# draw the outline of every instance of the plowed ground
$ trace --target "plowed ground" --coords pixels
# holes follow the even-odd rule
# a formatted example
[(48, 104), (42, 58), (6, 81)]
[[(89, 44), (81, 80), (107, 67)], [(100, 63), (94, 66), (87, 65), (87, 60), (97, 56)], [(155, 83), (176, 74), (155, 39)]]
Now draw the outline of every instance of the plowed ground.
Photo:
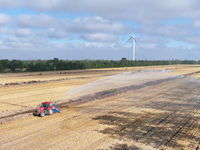
[[(6, 123), (0, 126), (0, 149), (69, 149), (73, 150), (78, 149), (109, 149), (113, 150), (126, 149), (192, 149), (199, 149), (200, 137), (200, 82), (198, 79), (191, 77), (186, 77), (176, 78), (172, 80), (164, 80), (161, 82), (156, 82), (156, 79), (154, 75), (150, 75), (149, 78), (145, 77), (137, 78), (137, 82), (132, 84), (142, 85), (134, 89), (127, 91), (124, 93), (113, 95), (106, 98), (100, 99), (77, 105), (73, 105), (69, 108), (63, 108), (61, 114), (54, 114), (51, 116), (46, 116), (43, 118), (33, 116), (26, 118)], [(168, 76), (163, 77), (168, 78)]]

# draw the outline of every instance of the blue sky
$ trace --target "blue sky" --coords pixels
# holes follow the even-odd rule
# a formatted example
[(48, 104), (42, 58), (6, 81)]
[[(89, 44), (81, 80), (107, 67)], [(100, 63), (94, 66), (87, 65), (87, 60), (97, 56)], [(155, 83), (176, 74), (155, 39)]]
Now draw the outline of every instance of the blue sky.
[(200, 11), (198, 7), (200, 4), (199, 0), (170, 0), (166, 1), (156, 0), (96, 0), (78, 0), (74, 1), (64, 0), (34, 0), (33, 2), (25, 0), (0, 0), (0, 59), (51, 59), (55, 58), (72, 60), (93, 59), (118, 60), (124, 57), (128, 59), (132, 59), (132, 42), (124, 43), (131, 37), (134, 20), (134, 31), (138, 45), (136, 48), (136, 59), (141, 60), (147, 59), (148, 60), (177, 59), (200, 60)]

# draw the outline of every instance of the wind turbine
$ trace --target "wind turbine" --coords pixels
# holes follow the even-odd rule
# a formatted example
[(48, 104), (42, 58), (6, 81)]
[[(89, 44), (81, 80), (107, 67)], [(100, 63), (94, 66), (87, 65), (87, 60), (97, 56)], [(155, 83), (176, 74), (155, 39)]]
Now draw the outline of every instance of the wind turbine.
[(134, 33), (134, 23), (133, 25), (132, 36), (129, 38), (125, 44), (131, 40), (132, 38), (133, 42), (133, 48), (132, 46), (133, 50), (133, 62), (135, 59), (135, 42), (137, 44)]

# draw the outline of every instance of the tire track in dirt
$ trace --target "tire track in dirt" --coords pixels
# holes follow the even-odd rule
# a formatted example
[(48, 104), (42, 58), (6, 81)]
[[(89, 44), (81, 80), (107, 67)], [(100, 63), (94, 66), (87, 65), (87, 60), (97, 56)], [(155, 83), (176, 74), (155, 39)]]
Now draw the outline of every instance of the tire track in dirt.
[[(182, 129), (193, 120), (193, 115), (194, 117), (197, 112), (190, 112), (194, 105), (199, 105), (200, 104), (195, 102), (199, 100), (198, 94), (199, 85), (200, 84), (197, 84), (191, 88), (191, 83), (187, 84), (182, 84), (178, 85), (183, 87), (178, 90), (170, 91), (168, 92), (172, 95), (176, 95), (176, 99), (175, 97), (171, 97), (169, 104), (159, 108), (160, 107), (154, 107), (155, 111), (148, 112), (142, 116), (139, 116), (138, 119), (133, 120), (127, 124), (126, 124), (122, 126), (119, 125), (115, 128), (105, 129), (107, 130), (102, 131), (102, 133), (114, 135), (114, 139), (118, 137), (118, 135), (121, 137), (125, 137), (128, 132), (129, 134), (128, 138), (131, 139), (135, 139), (135, 137), (136, 137), (136, 141), (148, 144), (152, 143), (156, 143), (156, 140), (162, 139), (161, 141), (157, 143), (157, 148), (163, 145), (168, 145), (172, 142), (174, 137), (181, 133)], [(121, 118), (112, 118), (108, 115), (103, 115), (105, 116), (101, 116), (95, 118), (95, 119), (100, 120), (108, 120), (108, 118), (113, 119), (114, 124), (112, 123), (108, 123), (112, 125), (113, 125), (119, 124), (124, 121), (129, 122), (125, 119)], [(132, 128), (136, 129), (143, 124), (147, 123), (152, 124), (149, 129), (148, 127), (146, 133), (137, 132), (137, 130), (134, 130), (130, 132), (128, 131)], [(166, 125), (168, 124), (173, 124), (176, 126), (175, 130), (169, 131), (171, 130), (165, 130), (163, 133), (163, 128), (157, 128), (162, 125)], [(156, 111), (158, 111), (161, 109), (170, 112), (164, 115), (162, 113), (155, 116)], [(140, 135), (137, 137), (135, 136), (131, 138), (130, 134), (133, 135)], [(186, 114), (186, 120), (182, 115), (182, 114)], [(140, 128), (140, 130), (145, 131), (145, 128)], [(177, 104), (173, 106), (173, 102), (176, 102)], [(156, 118), (156, 120), (151, 120), (152, 118)], [(159, 97), (155, 97), (155, 98), (159, 100)], [(137, 103), (135, 105), (138, 109)], [(177, 148), (178, 145), (173, 146)], [(164, 95), (165, 98), (168, 95)], [(138, 98), (142, 99), (144, 98), (140, 97)], [(150, 102), (152, 102), (152, 99), (150, 99)], [(170, 105), (172, 102), (171, 107)], [(176, 106), (181, 105), (178, 107)], [(152, 95), (154, 95), (153, 92)], [(183, 102), (183, 104), (180, 103)], [(170, 107), (168, 108), (169, 105)], [(144, 139), (143, 141), (141, 140)]]
[[(158, 126), (163, 123), (168, 124), (173, 123), (173, 122), (176, 118), (177, 113), (180, 114), (184, 112), (186, 110), (181, 109), (184, 107), (182, 106), (181, 106), (177, 108), (176, 107), (176, 106), (173, 108), (171, 107), (170, 109), (177, 109), (175, 110), (170, 114), (166, 117), (160, 121), (158, 123), (155, 119), (153, 122), (157, 122), (156, 125), (157, 126)], [(169, 106), (170, 106), (170, 104), (168, 105), (163, 107), (163, 108)], [(153, 135), (156, 134), (155, 130)], [(160, 118), (159, 116), (158, 118)], [(148, 141), (147, 143), (149, 143)], [(168, 120), (169, 119), (171, 120)]]
[[(171, 133), (165, 141), (159, 144), (160, 145), (165, 145), (170, 142), (173, 138), (175, 136), (180, 132), (183, 127), (192, 119), (192, 115), (193, 116), (198, 112), (187, 112), (190, 114), (186, 114), (187, 110), (189, 108), (185, 108), (185, 106), (181, 106), (181, 108), (180, 106), (174, 114), (173, 112), (173, 118), (171, 115), (169, 119), (170, 119), (169, 122), (163, 122), (161, 123), (169, 124), (173, 124), (177, 126), (178, 127), (174, 130), (175, 131)], [(161, 132), (160, 137), (161, 139), (165, 139), (164, 137), (165, 137), (169, 134), (170, 134), (169, 130), (167, 130), (167, 133)], [(197, 94), (196, 96), (188, 101), (187, 100), (187, 104), (189, 104), (193, 101), (198, 99), (195, 98), (198, 97)], [(187, 115), (185, 116), (185, 117), (188, 116), (189, 116), (188, 119), (184, 119), (184, 117), (183, 118), (182, 115), (183, 113)], [(159, 130), (154, 133), (154, 135), (158, 136), (157, 132), (159, 133)], [(162, 135), (163, 133), (164, 135), (164, 136), (163, 138)], [(178, 119), (181, 117), (181, 120)], [(152, 139), (153, 139), (153, 137), (149, 138)], [(149, 141), (146, 143), (150, 143)]]
[[(159, 145), (165, 145), (170, 142), (173, 138), (175, 136), (176, 136), (185, 125), (185, 124), (189, 122), (191, 118), (192, 115), (188, 115), (190, 116), (189, 119), (186, 119), (186, 123), (183, 120), (183, 123), (179, 124), (180, 123), (176, 123), (177, 119), (177, 115), (184, 113), (185, 113), (186, 109), (184, 109), (184, 106), (181, 106), (177, 108), (172, 108), (170, 109), (175, 109), (175, 111), (168, 115), (163, 119), (159, 122), (158, 123), (155, 119), (156, 124), (155, 124), (149, 129), (147, 131), (143, 136), (144, 136), (143, 139), (145, 139), (145, 143), (149, 144), (150, 142), (151, 144), (153, 140), (155, 144), (155, 142), (156, 137), (161, 137), (157, 140), (159, 141), (159, 139), (165, 139), (165, 138), (169, 132), (167, 129), (167, 131), (168, 133), (164, 133), (166, 132), (162, 131), (163, 129), (156, 128), (158, 127), (162, 124), (177, 124), (178, 128), (165, 140), (159, 144), (157, 142), (156, 144)], [(194, 95), (194, 98), (190, 99), (187, 103), (188, 104), (194, 100), (196, 100)], [(183, 97), (188, 94), (187, 93), (183, 95), (181, 96)], [(140, 141), (141, 135), (140, 138), (138, 138), (136, 139)], [(187, 97), (183, 100), (183, 101), (187, 100)], [(161, 117), (163, 116), (159, 117), (157, 118), (163, 118)], [(163, 138), (162, 135), (162, 134), (164, 134)], [(196, 113), (192, 113), (193, 115)], [(152, 124), (154, 122), (153, 120)], [(148, 137), (149, 135), (149, 139)], [(143, 140), (142, 142), (144, 142)]]
[(200, 143), (198, 143), (199, 139), (195, 136), (195, 133), (199, 131), (196, 130), (199, 128), (199, 124), (200, 122), (198, 116), (199, 116), (199, 112), (200, 111), (196, 110), (195, 109), (194, 116), (191, 117), (189, 123), (188, 121), (184, 127), (180, 130), (178, 134), (177, 134), (172, 138), (171, 138), (169, 142), (164, 145), (163, 148), (164, 149), (168, 147), (172, 147), (172, 148), (176, 146), (177, 141), (182, 141), (183, 139), (184, 138), (189, 140), (186, 143), (188, 144), (180, 147), (182, 149), (195, 149), (199, 146), (196, 146)]

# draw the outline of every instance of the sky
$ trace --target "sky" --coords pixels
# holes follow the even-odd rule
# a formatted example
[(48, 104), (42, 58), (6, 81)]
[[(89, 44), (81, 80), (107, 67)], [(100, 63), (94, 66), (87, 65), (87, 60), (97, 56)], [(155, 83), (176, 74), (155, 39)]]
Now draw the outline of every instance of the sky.
[(99, 59), (104, 60), (119, 60), (123, 58), (132, 60), (132, 42), (125, 43), (131, 36), (134, 28), (134, 34), (137, 42), (136, 49), (136, 60), (167, 60), (171, 59), (192, 60), (200, 60), (200, 0), (170, 0), (166, 1), (158, 0), (73, 0), (36, 0), (32, 1), (22, 0), (0, 0), (0, 59), (10, 59), (33, 60), (41, 59), (43, 60), (57, 58), (65, 60), (87, 60), (85, 59), (95, 60)]

